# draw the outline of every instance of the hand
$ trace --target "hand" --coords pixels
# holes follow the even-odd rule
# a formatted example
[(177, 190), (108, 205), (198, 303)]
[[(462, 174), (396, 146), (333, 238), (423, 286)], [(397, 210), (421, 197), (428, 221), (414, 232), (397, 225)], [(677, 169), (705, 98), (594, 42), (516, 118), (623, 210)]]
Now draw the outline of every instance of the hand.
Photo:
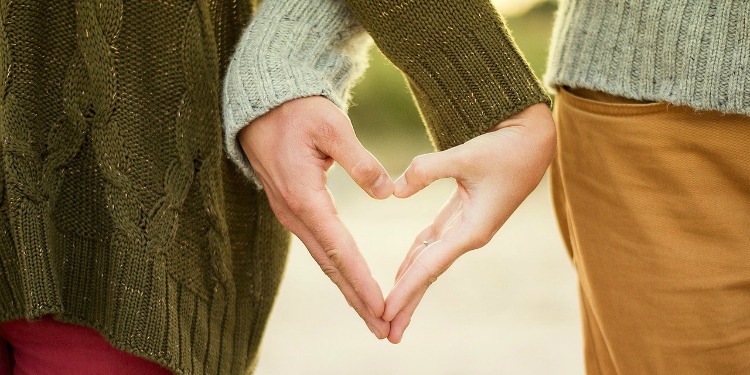
[(395, 195), (400, 198), (408, 198), (438, 179), (451, 177), (455, 179), (457, 184), (456, 190), (432, 223), (417, 236), (397, 273), (395, 286), (387, 298), (384, 319), (391, 322), (389, 341), (396, 343), (400, 342), (415, 310), (429, 286), (460, 256), (469, 251), (485, 246), (514, 211), (539, 183), (552, 159), (556, 140), (554, 123), (549, 110), (545, 104), (536, 104), (497, 125), (494, 130), (448, 150), (416, 157), (406, 171), (395, 183)]
[(394, 188), (393, 182), (382, 166), (358, 141), (348, 117), (331, 102), (323, 97), (309, 97), (289, 101), (253, 121), (238, 134), (238, 139), (253, 169), (265, 190), (272, 209), (281, 223), (300, 238), (323, 271), (339, 288), (347, 300), (378, 338), (384, 338), (389, 334), (390, 324), (381, 318), (385, 309), (383, 295), (350, 233), (339, 218), (330, 193), (326, 185), (327, 171), (336, 160), (361, 188), (374, 198), (381, 199), (391, 196)]

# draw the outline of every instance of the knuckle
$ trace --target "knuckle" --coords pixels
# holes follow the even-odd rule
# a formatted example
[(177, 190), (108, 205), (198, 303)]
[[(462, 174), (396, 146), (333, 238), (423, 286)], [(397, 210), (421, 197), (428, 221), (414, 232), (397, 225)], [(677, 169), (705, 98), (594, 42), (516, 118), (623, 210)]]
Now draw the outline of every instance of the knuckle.
[(437, 281), (438, 277), (437, 275), (433, 274), (431, 274), (429, 278), (427, 280), (427, 284), (428, 286), (433, 284), (433, 283)]
[(426, 282), (427, 286), (429, 286), (433, 284), (437, 280), (440, 275), (440, 272), (432, 269), (421, 262), (421, 261), (417, 260), (414, 264), (418, 267), (422, 268), (422, 269), (426, 276)]
[(299, 200), (293, 199), (294, 200), (289, 200), (287, 203), (289, 207), (290, 211), (298, 216), (304, 212), (305, 208), (304, 209), (304, 204), (303, 202)]
[(346, 274), (346, 257), (345, 252), (333, 247), (328, 247), (325, 251), (326, 256), (338, 274), (347, 279), (347, 281), (353, 290), (354, 294), (360, 294), (363, 288), (362, 284), (358, 278), (347, 277), (343, 275)]
[(472, 237), (468, 242), (468, 246), (467, 251), (481, 248), (487, 245), (491, 241), (494, 236), (492, 231), (488, 229), (484, 228), (478, 231), (475, 236)]
[(320, 140), (326, 143), (333, 144), (339, 143), (342, 139), (342, 135), (340, 129), (336, 121), (331, 121), (326, 119), (322, 119), (315, 123), (314, 130), (315, 133)]
[(330, 247), (332, 248), (326, 248), (325, 253), (328, 259), (332, 262), (335, 267), (339, 267), (342, 263), (343, 259), (343, 255), (340, 249)]
[(290, 192), (282, 193), (282, 198), (285, 200), (291, 214), (300, 217), (304, 216), (309, 210), (309, 204), (306, 200), (301, 198), (296, 194)]
[(369, 186), (374, 184), (379, 178), (382, 173), (379, 166), (374, 162), (370, 160), (364, 159), (355, 165), (355, 166), (352, 170), (352, 178), (356, 181), (361, 185), (365, 185)]
[(485, 246), (489, 243), (489, 239), (483, 236), (479, 236), (471, 240), (469, 244), (467, 251), (468, 251), (481, 248)]
[(334, 267), (330, 265), (321, 265), (320, 267), (324, 274), (329, 277), (329, 278), (335, 282), (337, 282), (338, 278), (338, 270)]
[(290, 214), (286, 212), (278, 212), (277, 214), (276, 212), (276, 217), (280, 224), (290, 230), (293, 222), (293, 220)]
[[(330, 263), (324, 264), (319, 264), (322, 271), (333, 283), (341, 288), (342, 283), (343, 281), (343, 277), (339, 269), (334, 265)], [(349, 299), (347, 297), (347, 302)]]
[(424, 154), (416, 157), (412, 160), (411, 165), (408, 172), (408, 177), (412, 177), (412, 181), (423, 181), (427, 179), (429, 175), (428, 168), (428, 162)]
[(493, 167), (491, 163), (487, 163), (487, 156), (481, 153), (474, 152), (467, 148), (458, 148), (453, 151), (455, 155), (454, 159), (459, 170), (463, 172), (464, 175), (471, 175), (480, 173), (484, 170), (487, 170), (488, 167), (492, 168)]
[(294, 222), (293, 218), (289, 210), (274, 199), (269, 199), (269, 202), (277, 220), (281, 224), (285, 227), (291, 230)]
[(362, 287), (360, 283), (355, 280), (349, 280), (349, 283), (355, 295), (360, 295), (362, 291)]
[(281, 201), (287, 204), (288, 205), (292, 202), (296, 200), (297, 200), (296, 194), (293, 193), (291, 189), (287, 186), (286, 185), (282, 185), (281, 187), (280, 185), (277, 194)]

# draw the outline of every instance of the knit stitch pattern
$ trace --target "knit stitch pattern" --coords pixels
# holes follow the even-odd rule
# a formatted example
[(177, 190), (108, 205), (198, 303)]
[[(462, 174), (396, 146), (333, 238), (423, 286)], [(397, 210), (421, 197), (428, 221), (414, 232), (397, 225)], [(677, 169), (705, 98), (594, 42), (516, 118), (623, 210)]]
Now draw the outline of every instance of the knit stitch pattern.
[(442, 150), (456, 146), (486, 132), (507, 118), (536, 103), (550, 104), (550, 100), (511, 37), (504, 21), (489, 1), (483, 0), (456, 1), (436, 0), (346, 0), (353, 12), (387, 58), (404, 73), (434, 146)]
[(243, 35), (239, 47), (231, 61), (226, 75), (223, 96), (223, 109), (226, 147), (228, 156), (238, 165), (245, 175), (260, 186), (237, 139), (237, 133), (257, 117), (286, 102), (297, 98), (317, 95), (326, 97), (346, 112), (349, 96), (349, 90), (355, 81), (364, 71), (367, 65), (367, 51), (371, 40), (342, 0), (302, 0), (292, 3), (288, 2), (268, 1), (261, 5), (255, 18)]
[[(230, 0), (153, 1), (0, 0), (0, 321), (38, 318), (51, 313), (58, 320), (92, 327), (118, 348), (161, 364), (178, 374), (240, 374), (253, 372), (260, 340), (281, 279), (290, 235), (277, 221), (266, 199), (225, 154), (221, 103), (223, 82), (232, 55), (256, 7), (254, 2)], [(496, 122), (529, 105), (547, 99), (507, 36), (502, 24), (487, 0), (465, 0), (461, 7), (437, 7), (431, 15), (429, 7), (409, 1), (391, 3), (406, 14), (396, 12), (391, 20), (378, 2), (353, 1), (357, 20), (373, 32), (374, 39), (399, 65), (410, 82), (435, 138), (443, 145), (455, 144), (494, 126)], [(347, 93), (333, 84), (329, 97), (343, 107)], [(425, 49), (402, 40), (426, 41), (431, 34), (439, 45)], [(277, 9), (291, 9), (302, 0), (264, 0), (288, 4)], [(356, 75), (357, 66), (344, 64), (341, 76)], [(450, 58), (423, 55), (434, 48)], [(446, 42), (460, 40), (468, 52)], [(292, 42), (286, 47), (305, 48)]]
[(29, 2), (0, 0), (0, 134), (2, 138), (0, 222), (0, 320), (33, 319), (52, 313), (57, 319), (95, 328), (116, 347), (157, 362), (180, 374), (234, 374), (250, 372), (284, 264), (289, 235), (277, 222), (266, 201), (224, 155), (220, 110), (221, 78), (242, 30), (249, 23), (253, 7), (246, 1), (213, 1), (169, 2), (111, 0), (103, 2), (50, 0)]
[(750, 2), (743, 0), (714, 1), (710, 0), (680, 0), (662, 1), (628, 0), (605, 1), (601, 0), (562, 0), (557, 18), (545, 82), (552, 89), (562, 86), (591, 89), (638, 100), (663, 101), (679, 105), (686, 105), (696, 109), (750, 115)]

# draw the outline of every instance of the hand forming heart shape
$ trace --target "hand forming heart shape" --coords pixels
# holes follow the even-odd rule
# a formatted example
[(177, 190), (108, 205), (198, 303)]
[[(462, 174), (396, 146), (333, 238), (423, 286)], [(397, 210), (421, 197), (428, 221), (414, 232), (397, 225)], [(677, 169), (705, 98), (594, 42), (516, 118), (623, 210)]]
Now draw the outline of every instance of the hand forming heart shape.
[[(347, 116), (328, 100), (321, 97), (309, 97), (289, 101), (255, 120), (238, 134), (238, 139), (268, 197), (271, 206), (281, 223), (301, 239), (321, 268), (339, 288), (349, 303), (378, 338), (388, 338), (393, 344), (400, 341), (412, 315), (430, 284), (462, 254), (485, 245), (539, 182), (551, 160), (555, 147), (555, 130), (549, 109), (543, 104), (536, 104), (500, 123), (489, 132), (452, 149), (418, 156), (394, 184), (383, 167), (358, 141)], [(385, 300), (353, 238), (340, 219), (326, 184), (326, 173), (334, 161), (338, 162), (361, 188), (374, 198), (383, 199), (393, 195), (405, 199), (440, 178), (454, 178), (458, 184), (456, 190), (432, 223), (417, 236), (397, 274), (395, 286)]]

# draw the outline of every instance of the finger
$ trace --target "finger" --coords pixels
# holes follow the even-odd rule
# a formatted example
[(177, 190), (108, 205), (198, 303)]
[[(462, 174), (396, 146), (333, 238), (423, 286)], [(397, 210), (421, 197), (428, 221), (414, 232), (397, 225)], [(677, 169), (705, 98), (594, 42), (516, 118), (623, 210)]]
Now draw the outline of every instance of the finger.
[(392, 321), (395, 317), (420, 290), (429, 286), (462, 254), (471, 249), (471, 243), (461, 236), (448, 235), (445, 239), (437, 241), (418, 255), (404, 273), (386, 299), (383, 317), (386, 321)]
[[(387, 337), (390, 329), (390, 324), (374, 314), (347, 280), (341, 276), (338, 270), (327, 257), (319, 255), (324, 253), (323, 249), (312, 233), (298, 218), (291, 216), (291, 220), (286, 224), (289, 228), (303, 243), (324, 272), (330, 278), (343, 294), (347, 302), (358, 314), (363, 320), (374, 335), (380, 339)], [(282, 201), (273, 199), (277, 210), (290, 210)]]
[(404, 333), (411, 321), (413, 314), (421, 301), (428, 288), (424, 288), (414, 296), (408, 303), (404, 309), (398, 312), (394, 319), (391, 321), (390, 330), (388, 337), (388, 340), (392, 343), (396, 344), (401, 342)]
[(455, 148), (444, 151), (420, 155), (414, 158), (412, 162), (403, 175), (396, 180), (394, 189), (394, 194), (400, 198), (406, 198), (414, 194), (438, 179), (452, 177), (457, 178), (460, 172), (458, 150)]
[(430, 244), (442, 237), (442, 235), (452, 227), (452, 223), (456, 221), (463, 212), (463, 204), (461, 198), (460, 192), (457, 190), (440, 210), (433, 223), (422, 231), (416, 238), (405, 258), (400, 266), (396, 276), (396, 283), (413, 261), (419, 254), (423, 250)]
[(408, 260), (416, 253), (420, 252), (427, 246), (425, 243), (426, 241), (428, 245), (430, 241), (432, 241), (434, 229), (432, 224), (424, 229), (416, 236), (415, 240), (410, 247), (408, 252), (398, 270), (395, 278), (393, 283), (396, 283), (406, 269), (409, 263)]
[(384, 310), (384, 300), (382, 290), (372, 276), (366, 261), (359, 251), (349, 233), (338, 220), (331, 220), (329, 224), (332, 228), (326, 228), (327, 232), (321, 235), (321, 229), (311, 228), (312, 232), (322, 246), (314, 252), (319, 253), (321, 258), (325, 257), (334, 267), (329, 275), (339, 274), (351, 286), (353, 291), (362, 299), (374, 316), (381, 317)]
[[(269, 188), (266, 192), (273, 210), (277, 216), (288, 229), (298, 236), (323, 271), (338, 287), (347, 301), (363, 319), (373, 333), (379, 338), (384, 338), (389, 329), (389, 324), (381, 319), (383, 308), (377, 305), (383, 306), (382, 292), (376, 282), (372, 280), (377, 288), (377, 296), (379, 296), (379, 304), (376, 297), (375, 308), (368, 307), (349, 281), (341, 276), (339, 271), (333, 263), (325, 254), (324, 248), (310, 229), (293, 211), (277, 189)], [(320, 211), (329, 211), (335, 216), (335, 209), (331, 201), (331, 206), (327, 208), (321, 208)], [(298, 213), (305, 211), (297, 208)], [(369, 269), (365, 272), (369, 276)], [(377, 311), (377, 317), (373, 311)], [(286, 193), (289, 195), (294, 193)]]
[(326, 258), (333, 267), (323, 271), (339, 274), (350, 284), (354, 291), (376, 317), (382, 316), (384, 305), (383, 295), (379, 286), (372, 276), (366, 261), (359, 251), (353, 238), (338, 216), (328, 189), (316, 191), (308, 191), (306, 199), (292, 208), (293, 212), (314, 238), (320, 246), (310, 250), (314, 258), (320, 263)]
[(320, 151), (330, 156), (339, 163), (342, 167), (360, 187), (372, 197), (378, 199), (385, 199), (393, 194), (393, 181), (379, 161), (361, 144), (348, 121), (344, 124), (330, 124), (330, 131), (323, 133), (318, 143)]
[[(343, 277), (328, 259), (325, 258), (316, 260), (324, 272), (340, 290), (347, 302), (357, 313), (363, 320), (373, 334), (380, 339), (387, 337), (390, 330), (390, 324), (386, 321), (374, 314), (370, 308), (366, 305), (352, 285)], [(316, 253), (320, 247), (309, 232), (302, 230), (300, 239), (307, 246), (311, 253)]]
[[(454, 192), (440, 210), (433, 223), (434, 226), (438, 228), (445, 228), (448, 223), (463, 213), (463, 198), (459, 187)], [(443, 233), (446, 230), (442, 230)]]
[[(347, 301), (350, 305), (364, 321), (372, 333), (379, 339), (384, 339), (390, 334), (390, 322), (386, 321), (381, 317), (375, 316), (363, 301), (358, 297), (356, 292), (352, 286), (346, 280), (342, 279), (342, 280), (334, 282), (345, 297), (348, 296)], [(332, 280), (336, 279), (335, 274)]]

